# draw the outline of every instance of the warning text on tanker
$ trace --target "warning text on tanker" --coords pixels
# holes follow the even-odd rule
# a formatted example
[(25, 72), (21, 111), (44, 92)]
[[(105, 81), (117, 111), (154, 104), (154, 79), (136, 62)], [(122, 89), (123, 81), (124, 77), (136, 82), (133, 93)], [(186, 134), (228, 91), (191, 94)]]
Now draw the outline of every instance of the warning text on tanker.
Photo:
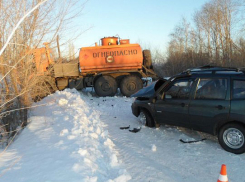
[(135, 55), (137, 54), (137, 50), (135, 49), (133, 50), (128, 50), (114, 51), (98, 52), (93, 53), (93, 58), (107, 57), (110, 56), (124, 56), (131, 55)]

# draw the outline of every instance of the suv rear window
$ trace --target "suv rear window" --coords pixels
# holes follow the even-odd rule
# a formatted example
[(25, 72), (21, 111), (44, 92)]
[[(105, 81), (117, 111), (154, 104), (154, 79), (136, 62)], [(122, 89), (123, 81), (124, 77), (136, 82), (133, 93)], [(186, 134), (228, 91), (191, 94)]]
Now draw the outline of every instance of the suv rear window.
[(245, 80), (234, 80), (233, 83), (232, 98), (233, 99), (245, 99)]
[(218, 79), (210, 78), (206, 78), (204, 79), (200, 79), (199, 83), (196, 90), (195, 99), (220, 99), (224, 100), (226, 96), (227, 88), (227, 79)]

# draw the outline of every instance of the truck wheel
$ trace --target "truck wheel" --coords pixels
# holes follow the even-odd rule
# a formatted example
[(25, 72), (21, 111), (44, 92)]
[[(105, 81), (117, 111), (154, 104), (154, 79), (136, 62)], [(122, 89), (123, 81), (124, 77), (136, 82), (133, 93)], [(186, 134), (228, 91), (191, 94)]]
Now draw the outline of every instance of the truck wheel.
[(117, 91), (117, 86), (118, 88), (116, 80), (113, 77), (109, 76), (102, 76), (98, 78), (95, 82), (95, 86), (94, 86), (96, 94), (99, 96), (105, 97), (106, 96), (113, 96), (115, 95)]
[(128, 76), (124, 77), (120, 84), (120, 90), (123, 95), (128, 97), (135, 93), (139, 90), (143, 88), (143, 83), (141, 79), (137, 76)]
[(223, 149), (224, 149), (229, 152), (237, 154), (241, 154), (245, 152), (245, 130), (244, 126), (239, 124), (233, 123), (229, 124), (228, 124), (222, 127), (219, 132), (218, 137), (219, 142)]

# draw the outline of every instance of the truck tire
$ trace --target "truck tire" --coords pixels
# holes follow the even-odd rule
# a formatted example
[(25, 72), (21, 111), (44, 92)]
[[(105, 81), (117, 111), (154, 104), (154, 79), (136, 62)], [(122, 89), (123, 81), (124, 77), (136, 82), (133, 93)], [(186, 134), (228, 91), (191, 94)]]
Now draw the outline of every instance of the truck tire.
[(120, 90), (123, 95), (128, 97), (135, 93), (139, 90), (143, 88), (143, 83), (139, 76), (133, 76), (132, 75), (124, 77), (120, 84)]
[(100, 76), (95, 82), (95, 86), (94, 86), (96, 94), (99, 96), (105, 97), (106, 96), (114, 96), (116, 94), (118, 86), (117, 87), (117, 83), (116, 81), (113, 77), (109, 76)]
[(143, 62), (144, 66), (148, 69), (152, 69), (152, 62), (150, 50), (143, 50)]

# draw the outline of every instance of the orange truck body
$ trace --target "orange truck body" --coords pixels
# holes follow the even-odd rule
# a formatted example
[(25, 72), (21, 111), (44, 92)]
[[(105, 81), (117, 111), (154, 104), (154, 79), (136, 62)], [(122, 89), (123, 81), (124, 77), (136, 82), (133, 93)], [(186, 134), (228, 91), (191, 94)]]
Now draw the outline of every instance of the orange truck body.
[[(38, 72), (47, 73), (50, 67), (50, 76), (54, 78), (57, 88), (61, 90), (68, 87), (80, 89), (88, 87), (94, 87), (96, 92), (100, 96), (114, 96), (119, 87), (123, 95), (129, 96), (143, 87), (143, 80), (140, 78), (145, 78), (149, 75), (149, 71), (146, 67), (147, 58), (150, 54), (149, 50), (142, 50), (139, 44), (130, 44), (129, 39), (121, 39), (118, 37), (106, 37), (101, 39), (101, 45), (95, 44), (95, 46), (89, 47), (84, 47), (80, 49), (79, 58), (79, 62), (67, 63), (54, 63), (50, 50), (47, 43), (45, 43), (45, 48), (34, 49), (33, 54), (35, 57), (36, 65)], [(147, 62), (151, 61), (151, 57)]]
[(142, 50), (139, 44), (129, 44), (129, 39), (120, 40), (120, 45), (118, 45), (117, 38), (114, 37), (102, 38), (102, 46), (86, 47), (81, 48), (79, 56), (79, 60), (81, 72), (82, 75), (85, 75), (89, 73), (108, 71), (127, 70), (138, 70), (142, 69), (143, 59)]
[(36, 59), (34, 59), (36, 67), (36, 70), (41, 74), (47, 72), (50, 65), (51, 63), (52, 65), (54, 61), (52, 55), (52, 50), (49, 48), (47, 43), (44, 43), (45, 47), (33, 49), (31, 53), (34, 57)]

